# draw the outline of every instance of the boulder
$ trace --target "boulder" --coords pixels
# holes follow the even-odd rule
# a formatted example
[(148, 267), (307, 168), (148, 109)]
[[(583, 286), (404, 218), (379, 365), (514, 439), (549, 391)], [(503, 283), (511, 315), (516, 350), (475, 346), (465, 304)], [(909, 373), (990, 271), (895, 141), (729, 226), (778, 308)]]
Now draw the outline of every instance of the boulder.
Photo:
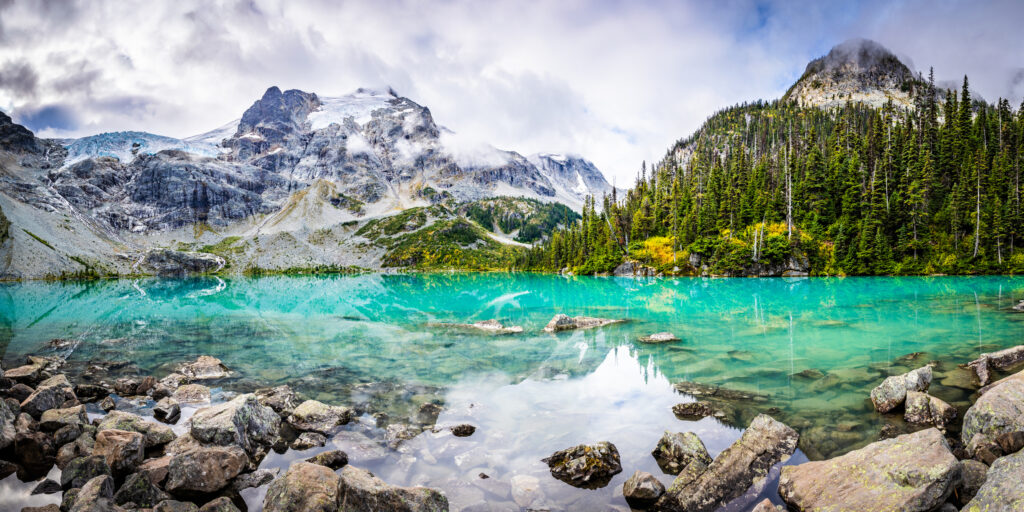
[(199, 410), (192, 416), (190, 432), (193, 438), (202, 443), (222, 446), (233, 445), (241, 447), (249, 456), (251, 461), (258, 463), (273, 445), (277, 437), (281, 421), (280, 416), (271, 408), (260, 404), (254, 394), (244, 394), (237, 397), (228, 402)]
[(443, 409), (440, 405), (430, 402), (421, 404), (416, 414), (415, 422), (421, 425), (432, 426), (436, 423), (439, 416)]
[(387, 484), (365, 470), (346, 465), (341, 471), (340, 494), (339, 500), (340, 510), (356, 512), (371, 512), (384, 510), (399, 512), (440, 512), (449, 510), (446, 496), (436, 490), (424, 487), (400, 487)]
[(712, 460), (705, 447), (697, 435), (691, 432), (677, 433), (666, 431), (661, 438), (652, 453), (660, 468), (666, 473), (676, 475), (692, 461), (697, 460), (706, 465), (711, 464)]
[(908, 391), (926, 391), (931, 383), (932, 377), (931, 366), (925, 366), (901, 375), (892, 376), (885, 379), (882, 384), (872, 390), (871, 399), (877, 411), (884, 413), (896, 408), (904, 402)]
[(122, 411), (112, 411), (102, 418), (97, 427), (99, 431), (114, 429), (140, 433), (145, 437), (145, 448), (150, 448), (167, 444), (175, 439), (175, 434), (169, 426), (147, 421), (140, 416)]
[(245, 489), (259, 487), (270, 483), (276, 478), (280, 470), (277, 467), (272, 469), (260, 469), (252, 472), (242, 474), (235, 478), (231, 485), (231, 489), (237, 492)]
[(984, 353), (977, 359), (965, 365), (975, 372), (981, 387), (989, 384), (991, 378), (990, 373), (992, 369), (1006, 369), (1024, 363), (1024, 345), (1021, 345), (991, 353)]
[(113, 429), (97, 432), (93, 455), (103, 457), (114, 475), (123, 475), (133, 472), (138, 465), (142, 463), (144, 456), (144, 436), (137, 432)]
[(635, 508), (645, 508), (656, 502), (665, 492), (665, 486), (655, 477), (649, 473), (637, 471), (623, 484), (623, 494), (628, 503)]
[(495, 334), (509, 334), (522, 333), (524, 329), (520, 326), (506, 326), (502, 324), (497, 320), (492, 319), (466, 324), (444, 324), (460, 328), (473, 329)]
[(88, 419), (84, 405), (80, 405), (75, 407), (51, 409), (42, 413), (40, 421), (40, 428), (49, 431), (56, 431), (66, 426), (88, 424)]
[(269, 407), (279, 414), (285, 417), (291, 414), (300, 403), (294, 391), (287, 385), (282, 385), (272, 388), (264, 388), (256, 390), (254, 393), (258, 401), (263, 405)]
[(980, 434), (986, 438), (993, 440), (1001, 434), (1019, 431), (1024, 431), (1024, 370), (994, 384), (980, 396), (972, 406), (965, 413), (962, 427), (961, 438), (965, 444), (971, 443), (976, 434)]
[(612, 273), (614, 276), (623, 277), (655, 277), (660, 273), (654, 268), (632, 260), (626, 260), (615, 268)]
[(190, 502), (185, 502), (173, 500), (164, 500), (156, 505), (152, 510), (152, 512), (198, 512), (199, 508), (194, 504)]
[(220, 360), (214, 357), (204, 355), (199, 357), (194, 361), (184, 364), (176, 371), (191, 381), (223, 379), (230, 376), (231, 372)]
[(987, 475), (989, 468), (986, 464), (973, 460), (961, 460), (962, 473), (960, 486), (956, 494), (958, 503), (961, 507), (964, 506), (977, 495), (978, 491), (986, 481)]
[(510, 480), (510, 493), (515, 503), (521, 507), (525, 508), (529, 507), (532, 503), (540, 501), (543, 495), (540, 489), (540, 483), (539, 479), (531, 475), (515, 475)]
[(679, 338), (669, 332), (660, 332), (641, 337), (639, 339), (640, 343), (655, 344), (679, 341)]
[(943, 430), (955, 420), (957, 413), (955, 408), (940, 399), (922, 392), (908, 391), (906, 395), (904, 419), (909, 423), (929, 425), (933, 425)]
[(168, 473), (170, 461), (173, 459), (173, 455), (164, 455), (164, 456), (145, 460), (138, 468), (138, 473), (142, 473), (146, 475), (154, 485), (161, 485), (165, 480)]
[(47, 478), (35, 486), (31, 492), (30, 495), (47, 494), (53, 494), (61, 492), (62, 490), (60, 483)]
[(55, 446), (63, 447), (65, 445), (73, 442), (81, 436), (82, 432), (82, 424), (69, 424), (58, 429), (54, 434), (54, 438)]
[(115, 381), (114, 388), (115, 392), (122, 397), (126, 397), (136, 395), (139, 385), (139, 380), (132, 378), (126, 377), (124, 378), (120, 378)]
[(341, 468), (348, 464), (348, 456), (344, 451), (338, 450), (331, 450), (319, 454), (313, 457), (306, 459), (305, 461), (313, 464), (317, 464), (336, 470)]
[(290, 447), (294, 450), (306, 450), (312, 448), (325, 446), (327, 439), (325, 435), (314, 432), (304, 432), (291, 442)]
[(939, 430), (933, 428), (874, 443), (834, 459), (783, 467), (780, 479), (779, 494), (790, 507), (799, 510), (856, 510), (865, 512), (898, 510), (907, 512), (930, 511), (939, 507), (950, 497), (960, 480), (961, 466)]
[(966, 512), (1007, 512), (1024, 510), (1024, 454), (1024, 450), (997, 459), (988, 470), (983, 483), (978, 490), (976, 494), (963, 509)]
[(45, 433), (36, 431), (28, 431), (26, 432), (18, 432), (15, 437), (14, 448), (15, 459), (24, 471), (29, 480), (45, 475), (54, 464), (57, 448), (53, 443), (53, 439)]
[(13, 411), (8, 403), (4, 400), (0, 400), (0, 451), (2, 451), (14, 443), (17, 432), (15, 425), (16, 420), (18, 415)]
[(710, 402), (702, 401), (683, 403), (677, 404), (672, 407), (673, 414), (678, 418), (682, 420), (693, 421), (701, 419), (705, 417), (712, 416), (720, 417), (720, 414)]
[(32, 385), (47, 377), (50, 372), (53, 372), (60, 368), (64, 363), (63, 359), (52, 357), (28, 356), (26, 365), (4, 371), (3, 377), (22, 384)]
[(159, 276), (172, 277), (215, 272), (225, 266), (225, 259), (210, 253), (176, 251), (168, 249), (155, 249), (148, 252), (144, 258), (142, 265)]
[(74, 502), (70, 509), (70, 512), (113, 512), (123, 510), (113, 503), (113, 495), (115, 486), (113, 478), (107, 474), (102, 476), (98, 476), (88, 481), (81, 489), (74, 498)]
[(548, 466), (552, 476), (575, 487), (594, 489), (607, 486), (612, 477), (622, 471), (619, 454), (615, 445), (609, 442), (600, 442), (590, 445), (579, 445), (563, 450), (558, 451), (543, 460)]
[[(324, 466), (305, 462), (298, 462), (291, 465), (283, 475), (272, 482), (268, 488), (263, 504), (263, 512), (334, 512), (339, 510), (339, 505), (341, 477), (332, 470)], [(351, 506), (345, 506), (342, 510), (357, 510)]]
[(720, 454), (704, 469), (702, 461), (696, 460), (682, 470), (667, 492), (656, 504), (657, 510), (676, 511), (710, 512), (743, 495), (755, 482), (763, 481), (772, 467), (790, 457), (795, 451), (799, 437), (796, 431), (766, 415), (762, 414), (756, 417), (738, 440)]
[(386, 428), (385, 437), (385, 441), (389, 448), (396, 449), (403, 442), (414, 438), (423, 432), (422, 428), (406, 424), (391, 424)]
[(553, 333), (568, 330), (585, 329), (603, 326), (616, 323), (624, 322), (624, 320), (608, 319), (583, 316), (572, 317), (562, 314), (556, 314), (543, 330)]
[(750, 512), (784, 512), (784, 509), (781, 507), (777, 507), (771, 503), (770, 499), (764, 499), (755, 506)]
[(475, 433), (476, 427), (472, 425), (468, 424), (460, 424), (451, 427), (450, 430), (455, 437), (467, 437), (472, 435)]
[(194, 448), (173, 456), (168, 465), (168, 473), (165, 489), (176, 494), (208, 494), (222, 489), (247, 466), (248, 458), (245, 452), (237, 446), (212, 446)]
[(240, 509), (228, 498), (223, 496), (210, 501), (199, 508), (199, 512), (240, 512)]
[(330, 406), (314, 400), (308, 400), (301, 403), (288, 418), (288, 423), (301, 432), (312, 431), (327, 435), (337, 427), (348, 423), (353, 415), (352, 410), (346, 407)]
[(21, 410), (35, 418), (41, 417), (42, 413), (48, 410), (61, 407), (69, 399), (75, 399), (73, 387), (63, 373), (43, 380), (30, 395), (20, 404)]
[(211, 397), (211, 393), (208, 387), (198, 384), (186, 384), (177, 387), (171, 395), (171, 397), (180, 404), (187, 404), (206, 403), (210, 402)]
[(129, 475), (121, 486), (116, 492), (114, 496), (114, 502), (120, 505), (131, 503), (135, 504), (137, 508), (152, 508), (162, 501), (171, 499), (170, 495), (163, 491), (152, 482), (148, 473), (140, 471)]
[(100, 456), (89, 456), (74, 459), (68, 463), (66, 467), (62, 470), (60, 481), (62, 488), (66, 490), (74, 488), (80, 488), (88, 481), (96, 477), (106, 475), (111, 475), (111, 470), (104, 457)]
[(153, 415), (156, 420), (170, 424), (175, 424), (180, 418), (180, 404), (174, 399), (170, 397), (165, 397), (157, 402), (153, 409)]

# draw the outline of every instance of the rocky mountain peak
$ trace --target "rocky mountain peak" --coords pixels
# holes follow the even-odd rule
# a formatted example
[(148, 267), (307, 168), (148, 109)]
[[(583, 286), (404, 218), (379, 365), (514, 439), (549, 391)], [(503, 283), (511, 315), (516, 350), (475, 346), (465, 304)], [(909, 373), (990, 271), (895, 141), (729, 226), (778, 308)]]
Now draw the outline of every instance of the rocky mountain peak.
[(244, 112), (235, 135), (240, 136), (250, 132), (257, 131), (266, 138), (279, 138), (300, 128), (309, 114), (322, 104), (316, 94), (293, 89), (282, 92), (278, 87), (272, 86), (266, 90), (263, 96)]
[(13, 122), (12, 118), (5, 113), (0, 112), (0, 147), (6, 150), (22, 153), (27, 152), (34, 153), (40, 151), (40, 145), (32, 132), (23, 126)]
[(782, 101), (792, 101), (804, 106), (813, 106), (827, 108), (844, 105), (847, 101), (859, 102), (878, 107), (891, 99), (896, 105), (909, 108), (913, 105), (911, 94), (916, 83), (915, 77), (909, 68), (889, 50), (877, 42), (865, 39), (851, 39), (832, 48), (827, 55), (812, 60), (799, 80), (785, 94)]

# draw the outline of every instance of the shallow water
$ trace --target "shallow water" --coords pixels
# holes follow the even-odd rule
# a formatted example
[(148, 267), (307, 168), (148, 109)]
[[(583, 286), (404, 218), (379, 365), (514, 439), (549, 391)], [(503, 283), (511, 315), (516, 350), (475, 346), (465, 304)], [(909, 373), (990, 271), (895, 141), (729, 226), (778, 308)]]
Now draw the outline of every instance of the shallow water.
[[(971, 392), (966, 373), (955, 367), (982, 352), (1020, 344), (1024, 338), (1024, 315), (1009, 308), (1024, 296), (1024, 277), (984, 277), (796, 279), (633, 279), (490, 274), (420, 275), (369, 275), (353, 276), (114, 281), (82, 283), (25, 283), (0, 285), (0, 351), (5, 369), (20, 363), (26, 354), (66, 354), (71, 374), (91, 360), (126, 360), (136, 364), (122, 371), (163, 377), (177, 363), (206, 353), (221, 359), (240, 376), (217, 385), (232, 391), (288, 383), (308, 397), (386, 413), (399, 422), (425, 400), (445, 403), (439, 425), (466, 421), (479, 427), (469, 439), (427, 432), (394, 452), (366, 440), (381, 435), (368, 416), (330, 441), (348, 452), (354, 465), (365, 466), (389, 483), (430, 485), (446, 490), (454, 510), (477, 501), (512, 504), (507, 485), (514, 474), (538, 476), (543, 494), (531, 505), (573, 510), (625, 506), (620, 485), (636, 469), (652, 472), (668, 485), (673, 477), (661, 473), (650, 454), (663, 430), (695, 431), (713, 456), (730, 445), (756, 412), (767, 411), (801, 431), (801, 452), (790, 462), (834, 456), (873, 441), (884, 422), (902, 423), (898, 417), (874, 414), (866, 396), (885, 376), (938, 360), (933, 393), (965, 409)], [(617, 444), (624, 471), (602, 490), (575, 489), (550, 477), (540, 459), (570, 445), (603, 440)], [(744, 391), (756, 399), (720, 401), (734, 412), (723, 423), (711, 418), (689, 423), (673, 417), (671, 405), (694, 399), (672, 389), (680, 381)], [(629, 323), (556, 335), (541, 330), (555, 313), (629, 319)], [(433, 325), (492, 319), (525, 328), (524, 334), (498, 336)], [(682, 341), (659, 345), (641, 345), (636, 338), (659, 331), (673, 331)], [(304, 454), (270, 455), (263, 467), (282, 466)], [(51, 338), (73, 338), (73, 346), (56, 351), (47, 344)], [(258, 489), (245, 495), (251, 505), (260, 502)]]

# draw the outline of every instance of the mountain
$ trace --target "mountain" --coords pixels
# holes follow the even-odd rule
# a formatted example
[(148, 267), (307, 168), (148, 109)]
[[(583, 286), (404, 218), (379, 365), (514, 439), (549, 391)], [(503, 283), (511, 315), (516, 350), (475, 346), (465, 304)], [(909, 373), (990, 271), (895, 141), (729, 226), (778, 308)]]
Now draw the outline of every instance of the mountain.
[[(342, 97), (321, 97), (313, 93), (271, 87), (236, 121), (201, 135), (179, 139), (142, 132), (103, 133), (62, 144), (37, 138), (5, 116), (0, 121), (3, 190), (0, 205), (11, 227), (0, 244), (0, 277), (13, 278), (67, 275), (147, 273), (147, 255), (156, 249), (217, 251), (231, 270), (258, 271), (304, 268), (378, 267), (388, 261), (389, 247), (356, 234), (367, 223), (409, 211), (430, 213), (417, 229), (427, 229), (436, 221), (466, 220), (475, 227), (461, 234), (461, 250), (472, 251), (477, 239), (511, 247), (542, 239), (560, 222), (570, 222), (574, 217), (544, 204), (561, 203), (580, 212), (588, 195), (602, 195), (612, 188), (593, 164), (581, 158), (542, 154), (529, 157), (466, 140), (436, 124), (428, 109), (389, 90), (358, 90)], [(485, 227), (465, 217), (476, 203), (505, 220)], [(495, 197), (507, 197), (511, 203), (480, 203)], [(516, 226), (515, 232), (504, 231), (496, 225)], [(336, 242), (333, 249), (321, 243), (328, 238)], [(43, 250), (46, 257), (24, 258)], [(32, 215), (39, 208), (48, 215)]]
[(674, 143), (663, 158), (639, 177), (634, 188), (618, 195), (622, 200), (601, 212), (585, 211), (580, 222), (556, 231), (521, 264), (536, 270), (596, 273), (756, 276), (848, 275), (1024, 274), (1024, 136), (1024, 112), (1001, 98), (994, 105), (978, 99), (965, 77), (961, 86), (941, 95), (932, 81), (918, 82), (898, 59), (876, 43), (860, 40), (841, 44), (807, 66), (807, 71), (782, 99), (745, 103), (716, 111), (695, 133)]
[(897, 106), (908, 108), (913, 106), (912, 99), (914, 88), (923, 84), (900, 59), (883, 46), (874, 41), (863, 39), (851, 39), (832, 48), (828, 54), (810, 62), (799, 80), (787, 91), (781, 100), (794, 102), (802, 106), (828, 108), (842, 106), (848, 101), (860, 102), (878, 108), (891, 100)]

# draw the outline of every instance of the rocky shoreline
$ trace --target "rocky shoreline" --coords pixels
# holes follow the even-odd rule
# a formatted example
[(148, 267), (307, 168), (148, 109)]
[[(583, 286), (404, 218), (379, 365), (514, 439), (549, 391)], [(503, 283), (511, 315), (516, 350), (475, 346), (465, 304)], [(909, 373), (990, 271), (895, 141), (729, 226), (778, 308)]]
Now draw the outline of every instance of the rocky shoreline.
[[(263, 489), (262, 508), (269, 511), (328, 510), (449, 510), (446, 493), (426, 487), (404, 487), (386, 483), (365, 469), (349, 464), (349, 454), (335, 448), (291, 463), (285, 470), (259, 468), (269, 454), (326, 447), (346, 424), (370, 420), (385, 431), (384, 442), (390, 450), (426, 432), (458, 438), (473, 436), (476, 426), (437, 424), (442, 405), (424, 402), (406, 422), (391, 422), (387, 415), (301, 398), (287, 384), (214, 398), (209, 385), (235, 375), (218, 359), (205, 355), (182, 364), (165, 376), (115, 377), (114, 367), (95, 367), (72, 383), (60, 358), (31, 356), (21, 367), (2, 369), (0, 388), (0, 480), (16, 473), (20, 481), (36, 483), (32, 494), (62, 494), (61, 502), (24, 511), (227, 511), (248, 509), (241, 494), (249, 489)], [(1018, 367), (1024, 346), (986, 354), (962, 366), (977, 373), (977, 398), (960, 419), (955, 408), (929, 393), (934, 367), (930, 364), (879, 381), (869, 400), (880, 415), (900, 415), (911, 428), (904, 432), (883, 429), (877, 441), (838, 456), (792, 465), (783, 465), (796, 451), (802, 435), (777, 419), (770, 404), (749, 393), (679, 382), (676, 391), (700, 400), (678, 404), (672, 411), (684, 422), (710, 417), (733, 424), (748, 415), (728, 408), (729, 403), (749, 402), (762, 411), (751, 418), (739, 440), (712, 459), (696, 433), (667, 431), (650, 453), (664, 473), (677, 476), (667, 488), (652, 474), (633, 470), (621, 493), (632, 508), (664, 511), (777, 510), (764, 496), (776, 496), (769, 484), (778, 481), (777, 494), (790, 510), (1000, 511), (1024, 508), (1024, 395), (1024, 370), (990, 383), (992, 372), (1006, 372)], [(624, 470), (614, 443), (597, 441), (557, 451), (544, 460), (553, 478), (580, 489), (601, 489)], [(508, 485), (513, 502), (524, 510), (536, 510), (537, 477), (517, 474)], [(606, 326), (615, 320), (559, 315), (550, 322), (548, 332)], [(152, 420), (123, 408), (148, 402)], [(485, 323), (466, 327), (504, 332), (505, 326)], [(460, 510), (493, 510), (485, 499)]]

